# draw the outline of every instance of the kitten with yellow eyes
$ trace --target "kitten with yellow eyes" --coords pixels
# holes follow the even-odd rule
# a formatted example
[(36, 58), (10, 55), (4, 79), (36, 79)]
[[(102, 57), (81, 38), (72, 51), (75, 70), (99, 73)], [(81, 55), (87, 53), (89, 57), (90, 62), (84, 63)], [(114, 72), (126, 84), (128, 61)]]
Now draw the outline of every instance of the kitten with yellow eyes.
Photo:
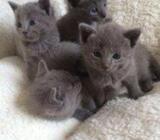
[(71, 6), (71, 7), (68, 13), (62, 17), (62, 18), (58, 20), (57, 24), (60, 35), (60, 40), (62, 41), (66, 41), (79, 42), (79, 31), (78, 27), (81, 22), (83, 22), (89, 24), (93, 24), (94, 22), (98, 22), (103, 20), (106, 16), (106, 7), (107, 5), (106, 0), (68, 0), (68, 1)]
[[(54, 70), (56, 69), (49, 70), (44, 60), (40, 60), (38, 67), (38, 71), (34, 80), (30, 88), (29, 99), (30, 104), (34, 112), (35, 113), (41, 116), (53, 119), (60, 120), (72, 117), (74, 117), (80, 120), (83, 120), (90, 116), (96, 108), (94, 103), (92, 100), (92, 98), (88, 98), (88, 100), (85, 105), (81, 105), (82, 100), (86, 100), (87, 96), (85, 94), (85, 99), (83, 96), (82, 91), (82, 85), (80, 79), (76, 76), (74, 76), (67, 72), (62, 70)], [(91, 102), (90, 104), (89, 106), (89, 102)]]
[(44, 59), (48, 65), (49, 69), (55, 68), (56, 69), (60, 69), (67, 70), (71, 72), (74, 72), (75, 67), (74, 65), (76, 62), (79, 56), (79, 46), (73, 43), (65, 42), (60, 43), (58, 30), (56, 24), (56, 20), (54, 16), (54, 10), (51, 6), (49, 0), (40, 0), (37, 2), (30, 2), (23, 5), (19, 5), (13, 2), (9, 2), (10, 5), (14, 12), (16, 19), (16, 25), (18, 34), (23, 43), (22, 49), (23, 48), (24, 59), (26, 66), (26, 70), (29, 80), (33, 80), (37, 71), (37, 69), (38, 63), (40, 59)]
[(128, 91), (129, 97), (136, 99), (141, 96), (146, 92), (150, 91), (153, 87), (152, 82), (152, 74), (156, 75), (160, 79), (159, 74), (160, 76), (160, 66), (154, 58), (146, 49), (143, 45), (138, 42), (139, 37), (141, 33), (140, 29), (134, 29), (126, 30), (122, 27), (118, 25), (113, 23), (109, 23), (100, 25), (96, 29), (89, 25), (81, 23), (79, 28), (80, 28), (81, 45), (82, 53), (85, 63), (87, 70), (92, 81), (95, 85), (101, 88), (105, 92), (108, 99), (112, 99), (118, 92), (121, 85), (125, 86)]

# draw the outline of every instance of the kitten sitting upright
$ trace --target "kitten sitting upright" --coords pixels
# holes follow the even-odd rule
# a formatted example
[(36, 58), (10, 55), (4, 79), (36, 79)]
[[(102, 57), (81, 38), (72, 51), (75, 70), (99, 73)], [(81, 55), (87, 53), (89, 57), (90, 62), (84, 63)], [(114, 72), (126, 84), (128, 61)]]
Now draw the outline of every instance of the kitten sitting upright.
[(9, 3), (15, 14), (16, 20), (16, 25), (18, 34), (24, 45), (23, 44), (24, 62), (25, 60), (27, 74), (30, 80), (33, 80), (37, 71), (37, 69), (38, 63), (40, 59), (44, 59), (49, 67), (49, 69), (53, 68), (60, 69), (69, 70), (73, 71), (74, 67), (74, 62), (75, 64), (79, 56), (78, 54), (79, 50), (79, 47), (75, 44), (67, 42), (60, 43), (58, 30), (56, 26), (56, 20), (54, 16), (54, 10), (51, 6), (49, 0), (39, 0), (38, 2), (32, 3), (27, 3), (23, 5), (19, 5), (12, 2), (9, 2)]
[(40, 0), (37, 2), (29, 2), (23, 5), (20, 5), (13, 2), (9, 2), (9, 3), (11, 7), (14, 12), (16, 20), (16, 27), (18, 35), (23, 44), (22, 48), (23, 52), (23, 57), (26, 64), (26, 70), (28, 74), (29, 79), (33, 79), (34, 76), (37, 70), (37, 65), (39, 60), (38, 57), (47, 57), (45, 58), (46, 60), (49, 56), (50, 58), (51, 48), (56, 46), (56, 45), (59, 41), (59, 36), (56, 25), (55, 24), (55, 20), (53, 8), (50, 5), (49, 0)]
[[(153, 88), (152, 81), (151, 72), (155, 71), (151, 67), (160, 67), (156, 62), (152, 55), (147, 51), (145, 47), (137, 42), (138, 39), (141, 33), (139, 29), (124, 30), (122, 27), (116, 24), (110, 23), (104, 25), (100, 25), (97, 30), (89, 25), (81, 23), (80, 25), (81, 43), (82, 54), (89, 74), (92, 81), (95, 85), (103, 89), (106, 93), (107, 99), (112, 99), (117, 93), (119, 89), (119, 85), (124, 85), (128, 90), (129, 97), (136, 99), (145, 94), (143, 93), (149, 91)], [(153, 62), (154, 59), (154, 64)]]
[(60, 40), (62, 41), (66, 41), (79, 42), (79, 31), (78, 27), (81, 22), (83, 22), (89, 24), (93, 24), (94, 22), (98, 22), (103, 20), (106, 16), (106, 0), (72, 0), (68, 0), (69, 2), (70, 4), (71, 2), (72, 7), (67, 14), (62, 17), (57, 23), (58, 28), (60, 35)]

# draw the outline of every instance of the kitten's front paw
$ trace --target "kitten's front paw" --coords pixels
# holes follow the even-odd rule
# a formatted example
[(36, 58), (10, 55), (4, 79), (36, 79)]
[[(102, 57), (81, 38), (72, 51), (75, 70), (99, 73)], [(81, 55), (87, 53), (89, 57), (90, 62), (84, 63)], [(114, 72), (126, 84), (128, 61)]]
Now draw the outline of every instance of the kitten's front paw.
[(112, 87), (110, 86), (108, 86), (104, 88), (105, 97), (107, 101), (109, 101), (115, 99), (118, 94), (116, 90)]
[(135, 99), (135, 100), (144, 95), (144, 92), (138, 92), (130, 94), (129, 93), (129, 98), (134, 99)]
[(151, 80), (149, 81), (141, 81), (140, 84), (141, 89), (145, 92), (148, 92), (152, 90), (153, 89), (153, 85)]
[(88, 111), (90, 110), (84, 109), (77, 109), (74, 114), (73, 117), (79, 120), (80, 121), (84, 121), (85, 120), (92, 115), (93, 115), (93, 112)]

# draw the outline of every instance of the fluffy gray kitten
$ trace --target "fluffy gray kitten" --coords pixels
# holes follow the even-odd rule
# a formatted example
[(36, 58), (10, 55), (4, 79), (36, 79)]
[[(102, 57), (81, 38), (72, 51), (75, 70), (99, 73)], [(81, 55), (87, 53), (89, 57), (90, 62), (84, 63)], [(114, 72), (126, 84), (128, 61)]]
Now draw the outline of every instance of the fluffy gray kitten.
[(78, 27), (81, 22), (83, 22), (89, 24), (93, 24), (94, 22), (98, 22), (103, 20), (106, 16), (106, 7), (107, 5), (106, 0), (68, 0), (68, 1), (72, 6), (72, 7), (67, 14), (62, 17), (57, 23), (61, 41), (66, 41), (79, 42), (79, 29)]
[(81, 93), (80, 95), (81, 87), (81, 83), (78, 77), (74, 76), (67, 72), (62, 70), (54, 70), (54, 69), (50, 71), (47, 66), (45, 62), (46, 61), (41, 60), (39, 63), (38, 67), (38, 71), (36, 75), (36, 77), (32, 84), (30, 88), (30, 101), (32, 101), (32, 106), (38, 114), (39, 114), (45, 117), (48, 117), (56, 119), (62, 119), (70, 117), (74, 115), (75, 110), (79, 107), (81, 99)]
[[(76, 76), (71, 75), (70, 73), (62, 70), (54, 70), (56, 69), (49, 70), (44, 60), (39, 61), (38, 70), (36, 77), (32, 84), (30, 88), (29, 99), (30, 103), (34, 109), (34, 112), (44, 117), (61, 120), (64, 119), (71, 117), (74, 117), (80, 120), (83, 120), (90, 116), (96, 108), (94, 103), (91, 98), (87, 95), (81, 93), (85, 91), (83, 90), (82, 89), (82, 85), (80, 79)], [(81, 104), (82, 100), (86, 101), (85, 104)], [(85, 99), (87, 98), (88, 100)]]
[(144, 92), (148, 92), (153, 88), (151, 72), (153, 72), (159, 79), (159, 75), (158, 68), (160, 71), (160, 67), (152, 55), (148, 52), (144, 46), (137, 42), (138, 39), (141, 33), (139, 29), (135, 29), (125, 30), (120, 26), (116, 24), (112, 23), (101, 25), (96, 29), (95, 29), (89, 25), (82, 23), (79, 28), (80, 28), (81, 44), (82, 53), (88, 72), (93, 83), (97, 86), (104, 90), (108, 99), (112, 99), (117, 94), (119, 89), (121, 85), (125, 86), (128, 90), (129, 97), (136, 99), (144, 94)]
[(54, 11), (50, 4), (49, 0), (39, 0), (38, 2), (34, 3), (27, 3), (23, 5), (19, 5), (12, 2), (9, 2), (9, 3), (15, 14), (17, 31), (20, 37), (23, 42), (24, 46), (22, 46), (24, 51), (24, 62), (25, 60), (27, 74), (30, 80), (33, 80), (37, 71), (37, 69), (38, 63), (40, 59), (44, 59), (49, 67), (49, 69), (54, 68), (67, 70), (73, 72), (75, 68), (74, 64), (75, 64), (79, 56), (78, 54), (79, 52), (79, 47), (75, 44), (67, 42), (60, 43), (59, 40), (59, 36), (56, 25), (56, 20), (54, 16)]

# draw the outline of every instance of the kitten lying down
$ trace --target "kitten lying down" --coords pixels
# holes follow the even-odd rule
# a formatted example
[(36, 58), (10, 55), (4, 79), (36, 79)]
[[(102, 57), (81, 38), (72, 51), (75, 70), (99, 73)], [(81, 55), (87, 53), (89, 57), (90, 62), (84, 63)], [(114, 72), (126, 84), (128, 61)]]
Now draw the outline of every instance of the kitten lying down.
[(121, 85), (127, 88), (129, 97), (135, 99), (141, 96), (146, 92), (150, 91), (153, 87), (152, 82), (152, 75), (156, 76), (157, 79), (160, 80), (160, 66), (154, 58), (147, 50), (143, 45), (137, 42), (141, 33), (140, 29), (134, 29), (126, 30), (119, 25), (112, 23), (108, 23), (100, 25), (96, 29), (91, 26), (81, 22), (80, 26), (81, 46), (83, 58), (85, 62), (86, 67), (90, 77), (93, 84), (102, 89), (106, 94), (108, 100), (114, 98), (118, 93)]
[[(83, 120), (90, 116), (93, 112), (95, 106), (93, 101), (90, 108), (87, 101), (85, 105), (81, 105), (81, 103), (83, 96), (81, 93), (82, 91), (82, 86), (80, 81), (78, 77), (74, 76), (67, 72), (62, 70), (49, 70), (44, 60), (40, 60), (38, 67), (38, 71), (35, 79), (31, 85), (30, 90), (29, 97), (29, 101), (31, 105), (34, 109), (34, 113), (38, 114), (43, 117), (52, 118), (50, 119), (60, 120), (72, 117), (74, 117), (80, 120)], [(89, 99), (87, 100), (91, 100), (91, 98)], [(85, 98), (87, 98), (86, 95)], [(85, 107), (87, 108), (82, 108)]]

